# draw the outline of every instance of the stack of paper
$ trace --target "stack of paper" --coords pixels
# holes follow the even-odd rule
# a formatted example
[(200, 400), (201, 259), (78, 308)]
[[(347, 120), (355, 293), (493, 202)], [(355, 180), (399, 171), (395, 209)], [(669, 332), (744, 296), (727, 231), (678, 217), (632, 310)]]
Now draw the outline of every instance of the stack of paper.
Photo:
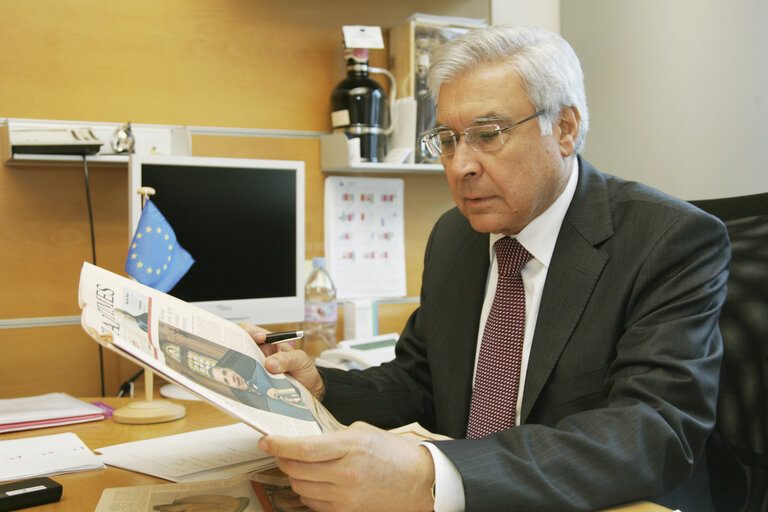
[(20, 398), (0, 400), (0, 433), (86, 422), (104, 419), (106, 414), (101, 408), (78, 399), (64, 393), (52, 393), (43, 395)]
[(187, 482), (230, 478), (242, 474), (276, 467), (274, 458), (256, 447), (262, 434), (242, 423), (201, 430), (169, 436), (115, 445), (94, 450), (102, 455), (101, 460), (107, 464), (177, 482)]
[(96, 469), (100, 469), (105, 467), (74, 433), (64, 433), (52, 435), (4, 441), (0, 441), (0, 481), (7, 481), (41, 476), (45, 476)]

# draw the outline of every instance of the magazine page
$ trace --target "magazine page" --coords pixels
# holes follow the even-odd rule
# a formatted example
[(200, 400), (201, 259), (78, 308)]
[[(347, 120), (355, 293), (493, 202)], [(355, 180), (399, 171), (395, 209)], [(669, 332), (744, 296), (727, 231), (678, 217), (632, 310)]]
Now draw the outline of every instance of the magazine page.
[(286, 510), (274, 506), (275, 498), (285, 487), (250, 480), (244, 475), (233, 479), (180, 484), (163, 484), (105, 489), (94, 512), (106, 512), (120, 510), (128, 510), (140, 512), (170, 511), (275, 512)]
[(242, 328), (218, 316), (161, 292), (85, 262), (80, 275), (79, 296), (82, 326), (89, 335), (109, 348), (153, 370), (265, 434), (310, 435), (344, 428), (301, 384), (288, 376), (269, 374), (263, 366), (264, 356), (260, 348)]

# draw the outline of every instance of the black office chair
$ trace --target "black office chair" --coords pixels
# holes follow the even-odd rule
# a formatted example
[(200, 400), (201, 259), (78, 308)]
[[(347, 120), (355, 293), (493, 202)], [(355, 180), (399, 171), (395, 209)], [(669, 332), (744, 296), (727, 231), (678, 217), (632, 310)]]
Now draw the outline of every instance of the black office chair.
[(724, 358), (722, 367), (716, 430), (707, 446), (707, 453), (713, 499), (718, 512), (768, 512), (768, 234), (768, 193), (754, 195), (722, 199), (691, 201), (698, 207), (720, 218), (726, 225), (732, 245), (732, 258), (727, 297), (721, 313), (720, 322), (724, 345)]

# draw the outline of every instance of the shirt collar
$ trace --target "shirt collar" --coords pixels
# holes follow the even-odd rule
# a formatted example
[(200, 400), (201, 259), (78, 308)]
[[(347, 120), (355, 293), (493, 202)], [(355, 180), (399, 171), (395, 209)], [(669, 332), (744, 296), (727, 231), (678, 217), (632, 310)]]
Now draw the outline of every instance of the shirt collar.
[[(563, 191), (550, 207), (532, 221), (519, 233), (513, 237), (537, 260), (548, 268), (550, 263), (554, 248), (560, 228), (574, 195), (578, 179), (579, 164), (578, 159), (574, 158), (569, 179)], [(491, 260), (494, 256), (493, 243), (506, 235), (496, 233), (490, 235), (490, 248)]]

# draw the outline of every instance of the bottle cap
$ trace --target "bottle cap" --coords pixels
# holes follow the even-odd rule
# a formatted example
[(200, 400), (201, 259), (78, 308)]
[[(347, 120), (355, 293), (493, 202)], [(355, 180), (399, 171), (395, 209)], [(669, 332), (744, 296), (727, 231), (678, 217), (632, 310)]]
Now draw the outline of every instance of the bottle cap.
[(325, 269), (325, 258), (323, 257), (313, 257), (312, 260), (313, 267), (317, 268), (321, 268)]

